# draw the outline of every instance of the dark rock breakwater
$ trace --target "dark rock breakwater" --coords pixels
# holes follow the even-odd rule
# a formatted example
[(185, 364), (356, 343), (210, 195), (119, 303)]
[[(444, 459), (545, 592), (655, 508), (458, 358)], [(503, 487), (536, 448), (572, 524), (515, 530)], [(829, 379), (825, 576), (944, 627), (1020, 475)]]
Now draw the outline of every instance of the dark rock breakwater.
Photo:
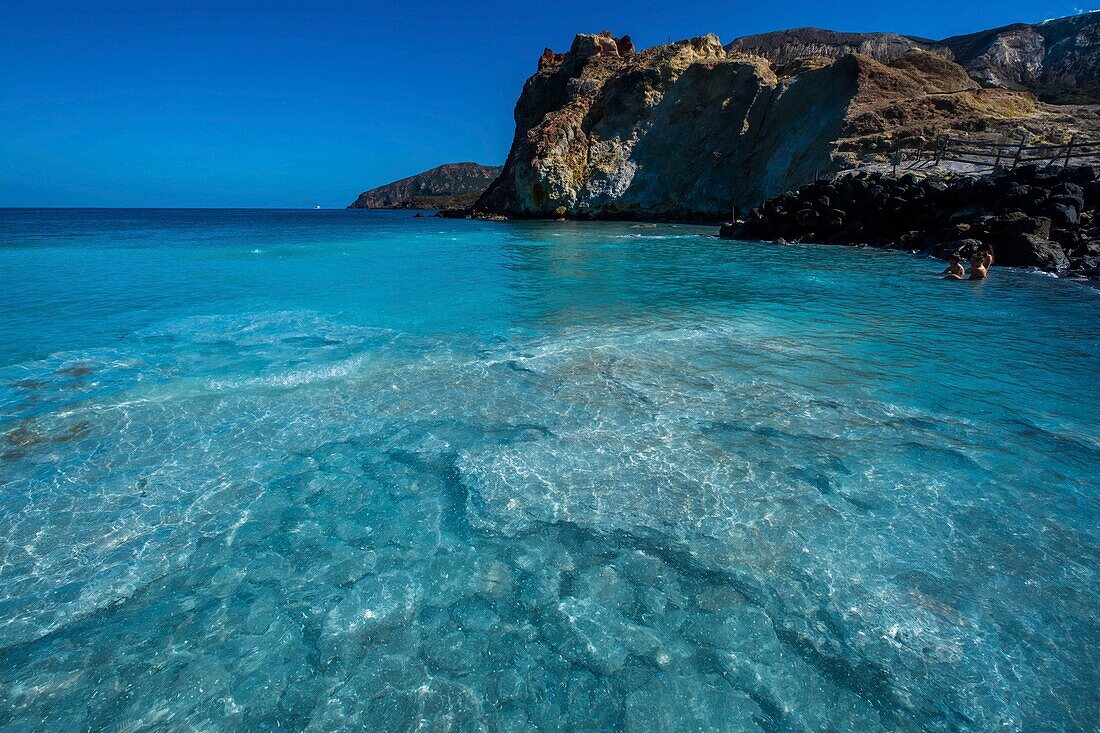
[(1086, 166), (1055, 170), (1023, 166), (983, 178), (926, 176), (910, 173), (896, 176), (878, 172), (855, 172), (817, 181), (778, 196), (751, 210), (743, 220), (722, 226), (720, 235), (726, 239), (788, 241), (860, 245), (920, 251), (943, 258), (957, 252), (965, 258), (985, 243), (993, 246), (997, 264), (1035, 267), (1052, 272), (1100, 277), (1100, 224), (1095, 217), (1100, 198), (1100, 167)]

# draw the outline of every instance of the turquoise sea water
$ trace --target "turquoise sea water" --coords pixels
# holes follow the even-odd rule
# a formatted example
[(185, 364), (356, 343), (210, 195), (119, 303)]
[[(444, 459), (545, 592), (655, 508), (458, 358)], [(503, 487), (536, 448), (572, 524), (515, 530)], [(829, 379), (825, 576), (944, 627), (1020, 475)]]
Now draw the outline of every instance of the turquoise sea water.
[(0, 729), (18, 731), (122, 730), (743, 731), (1096, 731), (1100, 664), (1100, 290), (1001, 267), (984, 283), (945, 283), (934, 276), (943, 263), (887, 251), (719, 242), (709, 229), (628, 224), (498, 223), (412, 219), (408, 213), (288, 211), (0, 211)]

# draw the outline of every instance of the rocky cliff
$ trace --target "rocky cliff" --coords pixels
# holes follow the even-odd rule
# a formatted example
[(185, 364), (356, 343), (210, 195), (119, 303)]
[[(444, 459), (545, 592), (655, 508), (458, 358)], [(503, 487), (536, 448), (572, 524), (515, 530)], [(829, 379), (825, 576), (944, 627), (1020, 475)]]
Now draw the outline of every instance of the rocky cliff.
[(348, 208), (389, 209), (438, 209), (471, 205), (501, 172), (503, 168), (482, 165), (475, 163), (453, 163), (439, 166), (428, 171), (363, 192)]
[(537, 73), (528, 80), (515, 109), (516, 134), (502, 175), (478, 202), (477, 208), (517, 216), (570, 216), (609, 218), (691, 218), (699, 215), (719, 217), (729, 206), (730, 158), (738, 132), (761, 93), (775, 85), (775, 76), (762, 58), (730, 57), (714, 35), (693, 39), (635, 53), (629, 38), (615, 39), (606, 35), (578, 35), (566, 54), (543, 53)]
[(711, 35), (636, 52), (628, 37), (618, 39), (606, 34), (577, 36), (567, 54), (544, 51), (536, 73), (527, 81), (515, 110), (516, 133), (502, 174), (474, 206), (478, 210), (511, 216), (655, 219), (714, 221), (729, 217), (731, 203), (743, 209), (830, 172), (852, 166), (856, 156), (887, 151), (901, 138), (932, 138), (945, 132), (1011, 135), (1017, 139), (1023, 129), (1040, 136), (1071, 130), (1076, 122), (1057, 109), (1038, 104), (1032, 95), (1013, 90), (985, 89), (945, 53), (914, 47), (902, 50), (885, 41), (871, 49), (883, 60), (848, 52), (835, 57), (782, 57), (782, 64), (723, 45)]

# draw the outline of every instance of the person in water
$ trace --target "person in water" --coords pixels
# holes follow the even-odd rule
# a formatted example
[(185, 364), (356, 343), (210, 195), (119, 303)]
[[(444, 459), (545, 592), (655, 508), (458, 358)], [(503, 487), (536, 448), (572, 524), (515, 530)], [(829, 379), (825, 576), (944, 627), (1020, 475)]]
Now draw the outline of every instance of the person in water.
[(943, 279), (958, 280), (964, 279), (965, 271), (960, 262), (960, 258), (958, 253), (954, 253), (949, 256), (949, 266), (942, 272)]
[(983, 265), (987, 271), (994, 261), (994, 254), (992, 245), (986, 243), (978, 252), (983, 255)]
[(974, 254), (970, 260), (971, 267), (968, 279), (972, 281), (986, 279), (988, 272), (988, 267), (987, 262), (992, 264), (992, 255), (980, 250)]

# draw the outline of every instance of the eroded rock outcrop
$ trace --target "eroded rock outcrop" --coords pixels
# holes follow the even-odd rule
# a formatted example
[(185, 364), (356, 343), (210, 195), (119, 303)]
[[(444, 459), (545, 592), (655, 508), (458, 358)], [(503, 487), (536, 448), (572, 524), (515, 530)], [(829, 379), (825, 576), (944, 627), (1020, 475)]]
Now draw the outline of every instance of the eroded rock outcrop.
[(577, 36), (567, 54), (543, 53), (515, 108), (516, 133), (503, 173), (474, 207), (479, 210), (512, 216), (718, 221), (729, 216), (730, 206), (748, 208), (776, 194), (853, 164), (851, 153), (878, 145), (886, 149), (897, 136), (931, 136), (955, 129), (1003, 126), (1018, 134), (1018, 123), (1042, 114), (1031, 95), (996, 89), (982, 89), (961, 67), (939, 54), (912, 48), (885, 63), (857, 53), (787, 64), (781, 77), (765, 58), (729, 50), (713, 34), (629, 54), (624, 43), (606, 34)]
[(761, 93), (774, 88), (775, 77), (763, 59), (727, 55), (717, 37), (707, 36), (634, 53), (628, 38), (616, 39), (605, 35), (577, 35), (569, 52), (560, 57), (544, 53), (537, 73), (528, 80), (515, 111), (516, 133), (504, 172), (477, 204), (479, 209), (520, 216), (571, 216), (609, 218), (686, 218), (719, 216), (729, 207), (730, 157), (738, 132)]

